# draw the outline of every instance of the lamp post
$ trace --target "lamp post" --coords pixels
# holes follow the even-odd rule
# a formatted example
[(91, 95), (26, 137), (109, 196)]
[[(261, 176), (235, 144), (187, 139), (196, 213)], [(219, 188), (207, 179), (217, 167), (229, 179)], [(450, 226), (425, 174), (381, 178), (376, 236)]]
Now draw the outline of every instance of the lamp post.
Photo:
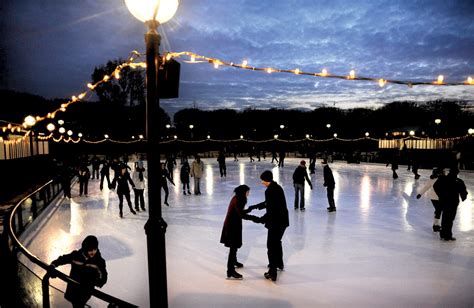
[[(159, 114), (159, 95), (158, 74), (160, 62), (159, 49), (161, 38), (157, 31), (157, 27), (171, 19), (179, 6), (179, 0), (125, 0), (127, 7), (132, 14), (148, 26), (148, 31), (145, 35), (146, 49), (146, 85), (147, 89), (146, 110), (146, 142), (148, 177), (148, 187), (159, 187), (160, 162), (159, 141), (160, 143), (159, 128), (156, 118)], [(165, 235), (167, 224), (162, 218), (161, 203), (161, 189), (148, 189), (148, 198), (149, 218), (145, 226), (145, 231), (147, 238), (149, 289), (150, 307), (168, 307), (166, 264)]]

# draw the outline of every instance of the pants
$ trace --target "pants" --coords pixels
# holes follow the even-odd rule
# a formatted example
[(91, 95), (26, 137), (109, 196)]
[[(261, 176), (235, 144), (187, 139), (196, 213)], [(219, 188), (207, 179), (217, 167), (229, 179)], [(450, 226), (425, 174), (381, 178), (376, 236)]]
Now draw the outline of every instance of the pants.
[(334, 187), (329, 187), (328, 185), (327, 190), (327, 195), (328, 203), (330, 208), (336, 208), (334, 198)]
[(393, 176), (392, 174), (393, 178), (393, 179), (397, 179), (398, 178), (398, 174), (397, 174), (396, 170), (393, 170), (392, 168)]
[(71, 189), (70, 184), (71, 186), (70, 180), (62, 180), (62, 182), (61, 183), (65, 198), (66, 197), (71, 198)]
[(126, 199), (130, 210), (132, 211), (132, 205), (130, 197), (130, 193), (128, 192), (124, 193), (122, 193), (118, 194), (119, 200), (119, 209), (120, 213), (122, 213), (123, 205), (123, 197), (125, 196)]
[(439, 200), (431, 200), (432, 203), (435, 209), (434, 216), (436, 219), (440, 219), (441, 217), (442, 212), (442, 208), (439, 202)]
[(442, 217), (441, 226), (440, 237), (443, 239), (448, 239), (452, 238), (452, 230), (453, 222), (455, 218), (457, 211), (457, 205), (447, 204), (443, 207), (442, 213)]
[(195, 194), (199, 194), (201, 193), (200, 190), (200, 181), (202, 179), (195, 176), (194, 177), (194, 192)]
[(304, 210), (305, 204), (304, 196), (305, 186), (304, 184), (294, 183), (295, 193), (294, 206), (296, 210), (298, 208), (298, 204), (299, 202), (299, 207)]
[(238, 248), (232, 247), (230, 247), (228, 258), (227, 266), (227, 270), (228, 272), (232, 272), (235, 270), (234, 267), (237, 261), (237, 252)]
[(88, 183), (89, 179), (87, 178), (85, 179), (79, 179), (80, 189), (80, 196), (82, 196), (83, 192), (86, 196), (88, 193)]
[(165, 203), (167, 203), (169, 194), (169, 191), (167, 183), (165, 182), (166, 183), (162, 183), (162, 185), (161, 185), (165, 193), (164, 200)]
[(282, 244), (281, 240), (287, 227), (277, 228), (268, 229), (267, 242), (267, 252), (269, 263), (269, 273), (276, 273), (277, 267), (283, 268), (283, 255)]
[(182, 183), (183, 187), (183, 192), (187, 190), (186, 189), (189, 191), (190, 190), (189, 183), (190, 182), (184, 182)]
[(226, 165), (224, 164), (219, 164), (219, 168), (220, 174), (221, 177), (226, 176)]
[(108, 186), (106, 187), (110, 188), (111, 184), (110, 182), (109, 173), (102, 173), (101, 175), (100, 186), (100, 190), (104, 189), (103, 188), (104, 176), (107, 180), (107, 182)]
[(134, 189), (135, 201), (135, 209), (138, 210), (140, 205), (142, 210), (145, 210), (144, 193), (144, 189)]
[(92, 179), (96, 179), (95, 178), (99, 179), (99, 169), (93, 169), (92, 172)]

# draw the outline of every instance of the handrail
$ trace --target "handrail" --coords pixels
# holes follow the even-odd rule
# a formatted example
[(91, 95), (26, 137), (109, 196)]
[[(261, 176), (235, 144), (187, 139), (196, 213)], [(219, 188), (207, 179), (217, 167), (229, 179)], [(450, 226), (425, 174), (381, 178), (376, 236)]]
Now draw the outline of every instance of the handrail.
[[(19, 240), (13, 230), (13, 219), (15, 214), (17, 210), (23, 202), (42, 189), (53, 182), (52, 179), (45, 184), (40, 187), (20, 200), (14, 207), (12, 211), (10, 212), (8, 222), (9, 223), (8, 230), (11, 237), (14, 245), (18, 247), (21, 252), (31, 261), (39, 266), (45, 270), (51, 275), (52, 274), (65, 282), (80, 285), (80, 284), (67, 275), (51, 267), (46, 263), (41, 260), (36, 256), (31, 253)], [(114, 307), (139, 307), (108, 294), (93, 288), (92, 295), (110, 304), (114, 305)]]

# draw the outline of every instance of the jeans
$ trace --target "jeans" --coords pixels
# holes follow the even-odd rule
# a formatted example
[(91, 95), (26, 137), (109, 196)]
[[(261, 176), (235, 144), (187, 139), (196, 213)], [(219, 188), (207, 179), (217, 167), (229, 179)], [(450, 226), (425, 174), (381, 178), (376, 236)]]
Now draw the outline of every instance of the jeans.
[(295, 193), (294, 206), (296, 210), (298, 208), (298, 204), (299, 202), (299, 207), (304, 210), (305, 204), (304, 196), (305, 186), (304, 184), (294, 183)]

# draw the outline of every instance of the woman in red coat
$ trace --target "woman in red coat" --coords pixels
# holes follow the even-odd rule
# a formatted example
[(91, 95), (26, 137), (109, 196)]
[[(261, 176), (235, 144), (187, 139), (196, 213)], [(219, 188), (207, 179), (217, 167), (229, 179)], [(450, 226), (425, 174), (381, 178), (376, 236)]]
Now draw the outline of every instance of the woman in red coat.
[(235, 267), (239, 268), (243, 267), (243, 264), (237, 261), (237, 251), (242, 245), (242, 219), (253, 220), (258, 217), (246, 214), (250, 211), (248, 210), (243, 210), (246, 204), (250, 189), (247, 185), (240, 185), (234, 189), (234, 195), (230, 202), (224, 223), (220, 242), (224, 244), (225, 246), (230, 248), (227, 265), (227, 277), (230, 278), (243, 279), (242, 275), (235, 271)]

